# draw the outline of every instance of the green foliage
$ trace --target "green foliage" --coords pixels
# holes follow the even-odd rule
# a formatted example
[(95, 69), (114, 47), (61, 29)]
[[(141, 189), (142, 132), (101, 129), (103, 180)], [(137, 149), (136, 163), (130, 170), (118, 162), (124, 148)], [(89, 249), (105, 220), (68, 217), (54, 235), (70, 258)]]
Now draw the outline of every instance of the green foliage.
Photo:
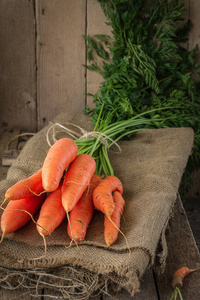
[[(190, 157), (186, 173), (187, 178), (182, 185), (182, 190), (187, 191), (190, 180), (189, 176), (194, 169), (200, 166), (200, 83), (193, 78), (199, 78), (200, 72), (200, 65), (196, 63), (195, 58), (199, 51), (198, 46), (189, 51), (183, 44), (187, 41), (191, 26), (191, 20), (183, 21), (184, 15), (184, 8), (180, 0), (98, 0), (107, 19), (107, 23), (112, 29), (111, 36), (97, 34), (95, 37), (85, 36), (88, 46), (88, 58), (91, 63), (87, 68), (98, 72), (102, 75), (103, 79), (98, 92), (92, 96), (95, 105), (93, 109), (86, 107), (86, 113), (91, 113), (93, 122), (96, 123), (103, 104), (102, 119), (110, 118), (110, 122), (115, 122), (126, 120), (143, 112), (153, 109), (171, 107), (171, 109), (163, 109), (158, 113), (164, 122), (154, 123), (154, 127), (193, 127), (195, 138), (193, 155)], [(92, 63), (94, 51), (104, 61), (101, 69), (94, 60)], [(153, 125), (146, 124), (147, 129)], [(148, 118), (153, 118), (151, 113)]]

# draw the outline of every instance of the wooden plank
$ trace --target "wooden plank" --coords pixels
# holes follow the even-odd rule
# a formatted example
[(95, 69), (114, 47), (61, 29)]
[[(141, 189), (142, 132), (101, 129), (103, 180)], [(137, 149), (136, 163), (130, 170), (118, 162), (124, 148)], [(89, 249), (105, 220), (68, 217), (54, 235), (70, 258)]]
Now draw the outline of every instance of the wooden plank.
[(5, 150), (3, 154), (2, 161), (2, 166), (4, 167), (8, 167), (12, 165), (13, 163), (17, 158), (20, 152), (20, 150), (16, 149), (11, 149), (13, 150), (9, 149), (11, 150)]
[[(169, 300), (172, 292), (171, 282), (171, 278), (175, 270), (183, 266), (188, 266), (189, 268), (193, 268), (200, 267), (200, 255), (195, 241), (188, 221), (180, 199), (178, 199), (173, 210), (173, 216), (169, 222), (169, 227), (167, 231), (168, 256), (165, 271), (162, 275), (156, 277), (157, 285), (160, 297), (160, 299), (165, 300)], [(183, 288), (181, 289), (182, 295), (184, 300), (200, 299), (200, 290), (199, 286), (200, 280), (200, 272), (195, 272), (197, 273), (192, 273), (185, 278)]]
[(36, 130), (36, 76), (35, 53), (35, 42), (34, 1), (22, 0), (7, 0), (9, 1), (0, 0), (0, 47), (1, 51), (0, 60), (0, 96), (1, 102), (0, 117), (1, 121), (0, 126), (11, 128), (22, 128), (31, 132)]
[(189, 199), (194, 198), (199, 199), (200, 197), (200, 170), (198, 169), (197, 169), (193, 171), (191, 175), (192, 176), (192, 180), (193, 180), (191, 189), (190, 189), (186, 195), (186, 198), (189, 202)]
[[(99, 34), (104, 34), (111, 35), (111, 27), (107, 25), (106, 24), (106, 18), (101, 8), (100, 3), (96, 0), (91, 0), (87, 1), (87, 34), (88, 34), (93, 37), (94, 35)], [(96, 72), (88, 70), (87, 71), (87, 93), (90, 93), (95, 94), (99, 89), (100, 84), (103, 80), (102, 76)], [(93, 102), (92, 104), (93, 98), (89, 96), (87, 98), (87, 103), (90, 107), (94, 106)], [(94, 59), (98, 65), (101, 61), (101, 59), (94, 54)], [(89, 64), (88, 60), (86, 64)]]
[[(138, 293), (137, 293), (132, 297), (128, 292), (123, 290), (116, 294), (114, 292), (110, 291), (108, 291), (108, 294), (110, 295), (105, 295), (103, 296), (103, 300), (115, 299), (126, 300), (133, 300), (131, 299), (138, 300), (156, 300), (160, 299), (158, 298), (154, 280), (153, 273), (151, 269), (150, 269), (146, 271), (144, 275), (141, 279), (141, 287), (139, 288), (142, 290)], [(110, 298), (110, 296), (112, 297), (114, 298)]]
[[(33, 137), (34, 133), (30, 133), (22, 132), (20, 134), (18, 130), (11, 130), (10, 133), (12, 133), (13, 137), (10, 137), (9, 141), (7, 141), (7, 145), (4, 145), (4, 148), (2, 148), (2, 167), (10, 167), (18, 157), (26, 142), (32, 137)], [(3, 136), (7, 138), (8, 134), (8, 131), (5, 131)]]
[[(190, 0), (190, 9), (189, 7), (190, 14), (190, 18), (192, 22), (193, 26), (191, 32), (190, 31), (189, 42), (189, 49), (191, 49), (195, 47), (197, 43), (200, 47), (200, 32), (199, 21), (200, 15), (199, 17), (200, 5), (200, 1), (198, 0)], [(200, 63), (200, 53), (198, 56), (198, 60)]]
[[(2, 163), (2, 159), (4, 151), (9, 149), (8, 146), (9, 144), (12, 149), (16, 149), (17, 147), (18, 139), (13, 139), (19, 134), (19, 130), (15, 129), (16, 130), (8, 130), (3, 133), (1, 137), (0, 144), (0, 158), (1, 156), (0, 165), (0, 181), (4, 179), (5, 179), (8, 169), (8, 167), (3, 166)], [(9, 142), (12, 140), (12, 143)]]
[(74, 1), (68, 0), (36, 0), (37, 36), (37, 87), (38, 109), (38, 125), (40, 130), (43, 127), (57, 115), (62, 112), (81, 113), (85, 106), (85, 69), (82, 64), (85, 64), (85, 39), (81, 36), (85, 34), (85, 20), (86, 0), (78, 0)]
[(187, 199), (186, 203), (184, 203), (184, 207), (186, 211), (187, 217), (191, 227), (196, 243), (199, 250), (200, 252), (200, 199), (198, 198), (194, 198), (192, 199)]

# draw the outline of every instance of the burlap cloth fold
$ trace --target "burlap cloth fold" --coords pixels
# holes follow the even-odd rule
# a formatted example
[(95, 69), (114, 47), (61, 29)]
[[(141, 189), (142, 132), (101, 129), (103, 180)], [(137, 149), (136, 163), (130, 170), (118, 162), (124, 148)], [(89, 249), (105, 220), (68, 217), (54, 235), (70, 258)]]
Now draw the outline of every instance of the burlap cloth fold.
[[(103, 236), (103, 215), (96, 210), (87, 234), (86, 239), (77, 246), (66, 247), (70, 243), (66, 228), (67, 220), (63, 222), (47, 240), (48, 245), (46, 258), (39, 260), (31, 260), (44, 254), (44, 247), (42, 238), (38, 234), (32, 221), (25, 227), (6, 237), (0, 247), (0, 285), (8, 287), (8, 283), (14, 287), (23, 286), (27, 288), (50, 287), (57, 292), (61, 290), (63, 299), (87, 299), (91, 293), (96, 291), (100, 288), (105, 289), (108, 284), (112, 284), (114, 289), (126, 288), (132, 295), (139, 290), (141, 277), (149, 266), (153, 265), (155, 258), (159, 258), (160, 263), (163, 268), (167, 254), (167, 245), (165, 239), (165, 231), (173, 205), (176, 199), (181, 178), (192, 150), (194, 137), (192, 128), (168, 128), (164, 129), (149, 129), (136, 133), (132, 140), (119, 142), (122, 152), (118, 154), (118, 149), (114, 147), (110, 149), (109, 154), (116, 175), (122, 181), (124, 188), (124, 197), (126, 202), (120, 228), (127, 238), (131, 253), (124, 238), (120, 233), (116, 243), (109, 248), (106, 248)], [(0, 183), (1, 200), (6, 189), (18, 180), (28, 176), (41, 167), (49, 146), (45, 137), (50, 125), (39, 132), (27, 142), (15, 164), (9, 168), (6, 179)], [(54, 121), (69, 127), (69, 122), (80, 126), (88, 131), (92, 130), (89, 117), (82, 115), (67, 114), (63, 113), (57, 117)], [(66, 134), (59, 132), (60, 137)]]

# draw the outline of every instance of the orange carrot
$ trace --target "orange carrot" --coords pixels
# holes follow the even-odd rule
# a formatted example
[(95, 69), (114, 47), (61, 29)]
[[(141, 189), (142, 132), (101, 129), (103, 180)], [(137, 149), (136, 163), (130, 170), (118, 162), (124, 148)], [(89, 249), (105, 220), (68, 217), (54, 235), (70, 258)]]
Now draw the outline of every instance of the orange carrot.
[(46, 191), (51, 192), (57, 189), (58, 187), (64, 171), (75, 158), (76, 157), (78, 152), (78, 148), (76, 144), (72, 139), (68, 138), (63, 138), (59, 140), (49, 149), (49, 150), (43, 164), (42, 171), (42, 178), (43, 186)]
[(112, 213), (110, 220), (105, 214), (104, 221), (104, 238), (107, 245), (108, 246), (112, 245), (117, 239), (119, 231), (120, 226), (120, 222), (121, 216), (122, 215), (125, 202), (120, 192), (116, 191), (113, 194), (113, 199), (115, 204), (115, 208), (113, 214)]
[(28, 197), (14, 201), (10, 201), (7, 205), (1, 217), (1, 229), (3, 233), (2, 238), (2, 240), (5, 234), (13, 233), (14, 232), (28, 223), (31, 218), (38, 210), (41, 206), (45, 199), (46, 195), (44, 193), (39, 196)]
[(88, 186), (94, 173), (96, 168), (96, 164), (94, 158), (88, 154), (79, 154), (71, 164), (68, 169), (66, 173), (62, 187), (62, 200), (63, 208), (64, 206), (66, 212), (70, 212), (75, 206), (78, 201), (81, 197), (83, 193)]
[(10, 200), (18, 200), (20, 199), (30, 197), (35, 195), (33, 194), (39, 194), (44, 190), (42, 184), (42, 169), (41, 169), (29, 177), (25, 179), (23, 179), (19, 181), (8, 189), (5, 194), (5, 201)]
[(121, 182), (117, 177), (113, 176), (106, 176), (93, 192), (93, 200), (95, 208), (101, 211), (102, 211), (109, 219), (114, 211), (115, 207), (115, 205), (113, 199), (112, 193), (117, 190), (118, 192), (122, 194), (123, 192), (123, 187)]
[(102, 179), (100, 175), (94, 174), (90, 182), (89, 188), (88, 189), (87, 187), (82, 196), (70, 213), (69, 217), (70, 221), (68, 223), (68, 234), (71, 239), (76, 241), (78, 242), (82, 240), (84, 240), (88, 226), (92, 218), (94, 210), (94, 207), (92, 198), (92, 194), (94, 190), (101, 181)]
[(172, 286), (175, 290), (176, 287), (182, 287), (184, 278), (192, 272), (199, 270), (200, 268), (196, 269), (188, 269), (190, 268), (183, 266), (185, 267), (182, 267), (176, 271), (175, 272), (173, 275), (172, 280)]
[(47, 235), (51, 234), (54, 230), (54, 229), (58, 227), (63, 220), (66, 215), (65, 211), (62, 205), (61, 198), (61, 190), (62, 182), (61, 180), (59, 187), (54, 191), (49, 193), (40, 210), (39, 218), (38, 218), (36, 227), (39, 233), (44, 236)]

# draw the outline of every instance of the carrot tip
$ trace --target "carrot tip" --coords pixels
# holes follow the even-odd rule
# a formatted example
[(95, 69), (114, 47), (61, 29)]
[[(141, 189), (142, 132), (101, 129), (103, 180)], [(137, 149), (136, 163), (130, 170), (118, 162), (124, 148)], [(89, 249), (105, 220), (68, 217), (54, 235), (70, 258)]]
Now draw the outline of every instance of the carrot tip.
[(1, 202), (0, 208), (4, 208), (2, 207), (8, 200), (9, 199), (5, 198), (2, 203)]
[(85, 240), (78, 234), (74, 235), (73, 236), (73, 241), (74, 239), (77, 243), (78, 242)]
[(46, 256), (47, 252), (47, 246), (46, 239), (44, 234), (40, 233), (41, 237), (42, 236), (44, 243), (45, 251), (45, 255), (43, 256)]

